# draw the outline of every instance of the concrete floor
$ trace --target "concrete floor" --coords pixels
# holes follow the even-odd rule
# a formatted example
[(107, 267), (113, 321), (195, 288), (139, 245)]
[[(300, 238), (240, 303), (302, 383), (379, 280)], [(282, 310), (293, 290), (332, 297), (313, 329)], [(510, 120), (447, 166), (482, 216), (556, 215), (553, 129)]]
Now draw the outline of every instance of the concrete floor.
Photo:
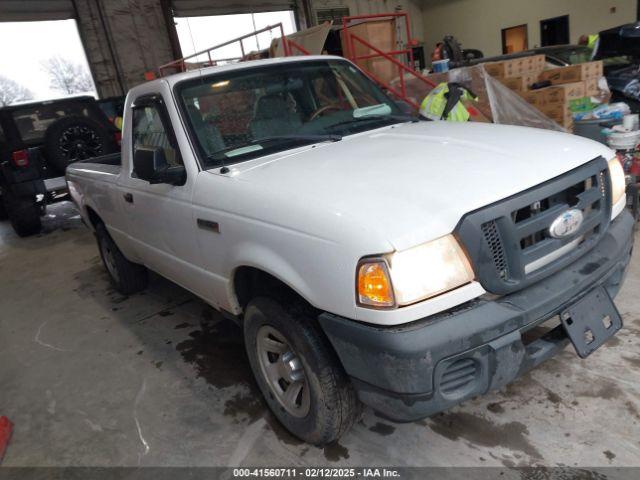
[(534, 465), (579, 467), (640, 466), (640, 268), (637, 254), (633, 259), (630, 274), (617, 302), (626, 324), (622, 332), (585, 361), (579, 359), (571, 348), (505, 389), (468, 402), (444, 414), (412, 424), (391, 424), (367, 410), (362, 419), (339, 443), (322, 449), (300, 443), (283, 431), (267, 411), (255, 387), (243, 349), (240, 330), (194, 296), (166, 280), (154, 276), (147, 292), (127, 298), (111, 289), (91, 234), (83, 227), (71, 203), (61, 203), (50, 208), (42, 235), (20, 240), (6, 222), (0, 222), (0, 415), (7, 415), (16, 426), (2, 466), (208, 466), (271, 465), (514, 466)]

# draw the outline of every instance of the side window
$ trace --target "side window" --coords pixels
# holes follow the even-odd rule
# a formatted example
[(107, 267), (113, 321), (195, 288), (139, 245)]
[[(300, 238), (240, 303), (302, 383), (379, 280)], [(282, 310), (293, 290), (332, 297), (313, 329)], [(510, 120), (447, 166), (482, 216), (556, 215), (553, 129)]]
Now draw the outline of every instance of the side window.
[(133, 108), (133, 119), (132, 134), (133, 154), (135, 155), (137, 149), (141, 147), (152, 148), (159, 147), (164, 150), (166, 160), (169, 166), (175, 166), (182, 165), (182, 160), (176, 149), (172, 144), (170, 137), (163, 123), (159, 105), (150, 104)]

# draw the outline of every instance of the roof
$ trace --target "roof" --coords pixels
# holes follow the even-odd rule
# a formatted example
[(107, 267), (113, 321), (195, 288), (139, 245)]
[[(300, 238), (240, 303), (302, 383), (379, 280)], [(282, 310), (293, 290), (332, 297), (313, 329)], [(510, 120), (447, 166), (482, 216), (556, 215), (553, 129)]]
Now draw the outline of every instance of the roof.
[(155, 82), (164, 80), (172, 86), (181, 81), (200, 77), (201, 76), (234, 71), (261, 66), (268, 66), (280, 64), (287, 64), (321, 60), (337, 60), (346, 61), (344, 57), (324, 55), (306, 55), (304, 56), (280, 57), (267, 59), (253, 60), (227, 64), (225, 65), (208, 67), (171, 75), (152, 81)]
[(41, 105), (46, 105), (62, 103), (68, 103), (84, 101), (97, 102), (94, 96), (83, 94), (78, 95), (73, 95), (65, 97), (53, 99), (43, 100), (30, 100), (13, 103), (10, 105), (0, 107), (1, 110), (6, 110)]

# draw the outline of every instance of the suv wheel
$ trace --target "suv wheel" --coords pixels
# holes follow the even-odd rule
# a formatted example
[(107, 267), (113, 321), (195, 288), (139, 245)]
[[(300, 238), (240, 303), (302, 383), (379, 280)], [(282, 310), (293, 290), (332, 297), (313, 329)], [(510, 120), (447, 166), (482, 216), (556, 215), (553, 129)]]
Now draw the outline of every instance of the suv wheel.
[(41, 228), (41, 217), (42, 209), (38, 204), (35, 196), (17, 196), (7, 191), (4, 191), (2, 197), (4, 208), (15, 232), (21, 237), (33, 235), (40, 232)]
[(244, 315), (244, 334), (247, 353), (256, 380), (271, 410), (283, 425), (295, 436), (309, 443), (323, 445), (336, 440), (349, 429), (357, 418), (360, 410), (356, 394), (334, 351), (313, 317), (304, 313), (304, 308), (285, 308), (271, 298), (259, 297), (249, 302)]
[(5, 220), (8, 218), (2, 195), (2, 189), (0, 186), (0, 220)]
[(146, 268), (141, 265), (133, 263), (126, 259), (113, 240), (110, 236), (104, 224), (101, 223), (96, 226), (96, 235), (101, 258), (113, 284), (120, 293), (127, 295), (135, 293), (145, 289), (148, 283), (148, 277)]
[(68, 165), (74, 162), (107, 154), (113, 151), (114, 143), (107, 128), (91, 118), (76, 116), (70, 116), (56, 121), (48, 127), (45, 135), (44, 148), (48, 162), (60, 173), (64, 174)]

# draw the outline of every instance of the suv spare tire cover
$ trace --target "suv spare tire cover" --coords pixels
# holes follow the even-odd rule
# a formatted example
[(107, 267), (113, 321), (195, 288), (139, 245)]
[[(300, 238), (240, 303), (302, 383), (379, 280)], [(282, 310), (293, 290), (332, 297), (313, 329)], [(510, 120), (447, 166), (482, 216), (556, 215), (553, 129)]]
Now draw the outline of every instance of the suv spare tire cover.
[(64, 174), (67, 166), (74, 162), (111, 153), (115, 150), (115, 141), (109, 128), (90, 118), (78, 116), (68, 116), (53, 123), (46, 129), (44, 145), (44, 152), (49, 166), (60, 174)]

